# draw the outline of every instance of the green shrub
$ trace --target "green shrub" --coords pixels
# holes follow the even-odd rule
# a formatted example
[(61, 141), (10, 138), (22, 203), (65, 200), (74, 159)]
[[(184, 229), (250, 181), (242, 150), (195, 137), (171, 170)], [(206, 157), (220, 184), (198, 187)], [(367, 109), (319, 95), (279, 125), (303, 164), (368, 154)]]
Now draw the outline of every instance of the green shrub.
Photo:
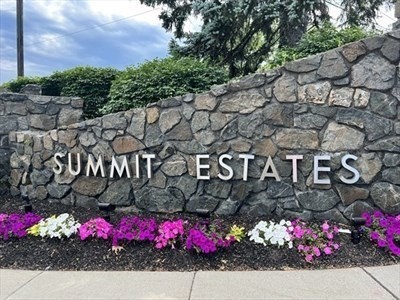
[(87, 66), (89, 67), (78, 67), (68, 70), (60, 72), (56, 72), (47, 78), (43, 84), (43, 88), (48, 95), (60, 93), (60, 96), (74, 96), (84, 98), (84, 117), (87, 119), (96, 117), (101, 115), (99, 109), (106, 104), (112, 81), (114, 80), (119, 71), (112, 68), (97, 68)]
[(41, 84), (40, 80), (42, 79), (39, 77), (18, 77), (18, 78), (7, 82), (0, 86), (3, 88), (5, 88), (10, 91), (15, 93), (19, 93), (20, 91), (25, 85), (30, 84)]
[(209, 89), (212, 85), (226, 82), (228, 78), (226, 71), (220, 67), (212, 66), (204, 62), (190, 58), (183, 58), (179, 59), (173, 58), (166, 58), (149, 61), (137, 66), (129, 67), (119, 75), (113, 83), (110, 92), (110, 100), (102, 109), (102, 113), (109, 113), (138, 107), (142, 107), (149, 103), (163, 99), (188, 93), (198, 93)]
[(260, 69), (261, 72), (281, 66), (288, 62), (301, 58), (320, 53), (336, 48), (348, 43), (360, 40), (362, 39), (376, 34), (378, 32), (372, 31), (368, 31), (360, 27), (350, 27), (342, 29), (338, 29), (328, 22), (325, 22), (322, 27), (313, 29), (304, 35), (303, 37), (295, 47), (289, 48), (279, 48), (274, 53), (264, 64)]

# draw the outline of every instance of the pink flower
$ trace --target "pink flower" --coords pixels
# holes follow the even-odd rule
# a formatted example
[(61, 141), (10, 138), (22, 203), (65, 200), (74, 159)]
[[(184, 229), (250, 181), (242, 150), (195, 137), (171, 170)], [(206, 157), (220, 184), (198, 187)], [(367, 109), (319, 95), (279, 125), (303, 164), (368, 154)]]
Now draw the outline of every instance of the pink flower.
[(328, 230), (329, 230), (330, 227), (328, 223), (327, 222), (326, 220), (322, 226), (323, 231), (326, 232)]
[(340, 245), (335, 243), (334, 245), (333, 243), (333, 248), (336, 250), (338, 250), (340, 246)]
[(314, 246), (313, 249), (314, 254), (318, 257), (321, 255), (320, 249), (318, 247)]
[(326, 255), (328, 255), (332, 254), (332, 249), (329, 247), (325, 247), (323, 250)]
[(304, 250), (304, 245), (300, 244), (299, 246), (298, 244), (297, 250), (300, 251)]
[(294, 227), (293, 235), (297, 238), (300, 238), (298, 239), (302, 238), (305, 232), (304, 231), (301, 227), (301, 226), (298, 225)]
[(306, 254), (305, 260), (308, 262), (312, 262), (313, 258), (313, 255), (312, 254), (308, 254), (307, 256)]

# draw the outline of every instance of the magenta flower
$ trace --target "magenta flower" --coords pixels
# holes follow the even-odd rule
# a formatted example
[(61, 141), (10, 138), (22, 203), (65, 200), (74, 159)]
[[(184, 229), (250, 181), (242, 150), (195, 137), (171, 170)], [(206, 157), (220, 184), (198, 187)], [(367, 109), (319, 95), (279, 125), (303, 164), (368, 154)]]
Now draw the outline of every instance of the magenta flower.
[(155, 237), (158, 226), (154, 218), (141, 218), (136, 216), (134, 217), (127, 216), (122, 218), (120, 222), (115, 228), (113, 236), (113, 246), (118, 246), (120, 242), (143, 241), (154, 241)]
[(222, 226), (219, 222), (214, 222), (210, 224), (197, 224), (192, 228), (189, 231), (186, 239), (185, 246), (187, 250), (195, 250), (199, 253), (203, 253), (207, 254), (216, 252), (220, 248), (228, 248), (235, 242), (235, 238), (231, 236), (225, 239), (227, 233), (223, 233)]
[(313, 253), (314, 251), (315, 256), (319, 257), (321, 254), (320, 249), (318, 247), (314, 246), (313, 249)]
[(370, 240), (375, 243), (378, 247), (383, 248), (387, 248), (392, 254), (397, 255), (400, 251), (400, 215), (394, 216), (382, 213), (378, 210), (371, 215), (364, 214), (370, 220), (365, 225), (367, 231), (369, 232)]
[(163, 248), (169, 245), (173, 248), (178, 239), (182, 237), (184, 233), (184, 221), (180, 219), (181, 220), (173, 221), (166, 221), (159, 225), (158, 232), (158, 236), (155, 237), (156, 246), (155, 247), (159, 249)]
[(329, 230), (330, 227), (328, 223), (326, 222), (328, 221), (325, 221), (322, 226), (322, 230), (325, 232)]
[(332, 254), (332, 249), (329, 247), (325, 247), (323, 250), (326, 255), (328, 255)]
[(299, 239), (303, 237), (301, 236), (303, 236), (305, 232), (304, 231), (301, 227), (301, 226), (298, 225), (294, 227), (293, 234), (295, 237)]
[(102, 218), (96, 218), (88, 221), (80, 226), (79, 231), (79, 236), (81, 240), (85, 240), (90, 237), (92, 237), (101, 238), (106, 240), (111, 238), (113, 234), (113, 226)]
[(372, 232), (371, 232), (370, 236), (371, 240), (378, 240), (379, 236), (380, 236), (378, 232), (374, 231)]
[(14, 213), (9, 215), (5, 214), (0, 214), (0, 235), (4, 240), (8, 240), (9, 236), (14, 236), (20, 238), (27, 236), (27, 229), (38, 223), (43, 218), (33, 213), (29, 213), (21, 214)]
[(316, 257), (320, 257), (324, 255), (330, 255), (335, 251), (339, 250), (340, 246), (334, 239), (338, 236), (339, 230), (336, 226), (330, 225), (327, 220), (321, 225), (314, 224), (308, 225), (303, 222), (297, 221), (296, 226), (298, 231), (303, 231), (304, 233), (300, 238), (296, 237), (293, 230), (292, 239), (299, 253), (304, 256), (305, 260), (309, 262), (313, 261)]
[(387, 244), (385, 240), (380, 238), (378, 238), (377, 243), (378, 247), (381, 247), (382, 248), (387, 246)]
[(400, 226), (397, 226), (397, 229), (394, 225), (389, 232), (389, 230), (388, 229), (387, 238), (388, 246), (390, 250), (394, 255), (399, 256), (400, 256)]

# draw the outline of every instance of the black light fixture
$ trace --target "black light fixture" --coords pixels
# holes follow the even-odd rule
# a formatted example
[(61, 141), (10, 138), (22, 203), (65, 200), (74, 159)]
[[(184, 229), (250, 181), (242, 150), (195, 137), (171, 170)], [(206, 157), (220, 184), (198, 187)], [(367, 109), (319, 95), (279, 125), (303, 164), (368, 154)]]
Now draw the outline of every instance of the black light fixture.
[(110, 222), (111, 221), (111, 217), (110, 213), (115, 210), (116, 206), (114, 204), (108, 203), (98, 203), (98, 207), (99, 209), (102, 213), (102, 217), (108, 222)]
[(208, 209), (196, 209), (196, 213), (198, 217), (207, 218), (211, 217), (210, 216), (210, 210)]
[(359, 217), (356, 217), (352, 218), (352, 224), (354, 228), (352, 229), (351, 234), (351, 239), (353, 244), (357, 244), (360, 243), (362, 235), (362, 228), (361, 228), (366, 222), (365, 218)]
[(24, 172), (23, 177), (22, 175), (21, 183), (23, 187), (22, 191), (21, 192), (21, 197), (24, 203), (24, 212), (27, 213), (32, 212), (33, 210), (32, 205), (30, 202), (30, 200), (27, 194), (27, 186), (31, 184), (31, 181), (29, 175), (28, 177), (28, 172)]

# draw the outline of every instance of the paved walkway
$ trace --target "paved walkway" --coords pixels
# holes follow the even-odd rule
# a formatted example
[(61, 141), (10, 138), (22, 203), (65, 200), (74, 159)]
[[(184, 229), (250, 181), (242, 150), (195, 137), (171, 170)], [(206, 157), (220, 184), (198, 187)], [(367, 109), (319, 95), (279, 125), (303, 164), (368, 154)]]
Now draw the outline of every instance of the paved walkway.
[(208, 272), (203, 271), (193, 272), (94, 272), (0, 270), (0, 299), (132, 299), (395, 299), (400, 300), (400, 265), (393, 266), (362, 268), (303, 271), (260, 271), (238, 272)]

